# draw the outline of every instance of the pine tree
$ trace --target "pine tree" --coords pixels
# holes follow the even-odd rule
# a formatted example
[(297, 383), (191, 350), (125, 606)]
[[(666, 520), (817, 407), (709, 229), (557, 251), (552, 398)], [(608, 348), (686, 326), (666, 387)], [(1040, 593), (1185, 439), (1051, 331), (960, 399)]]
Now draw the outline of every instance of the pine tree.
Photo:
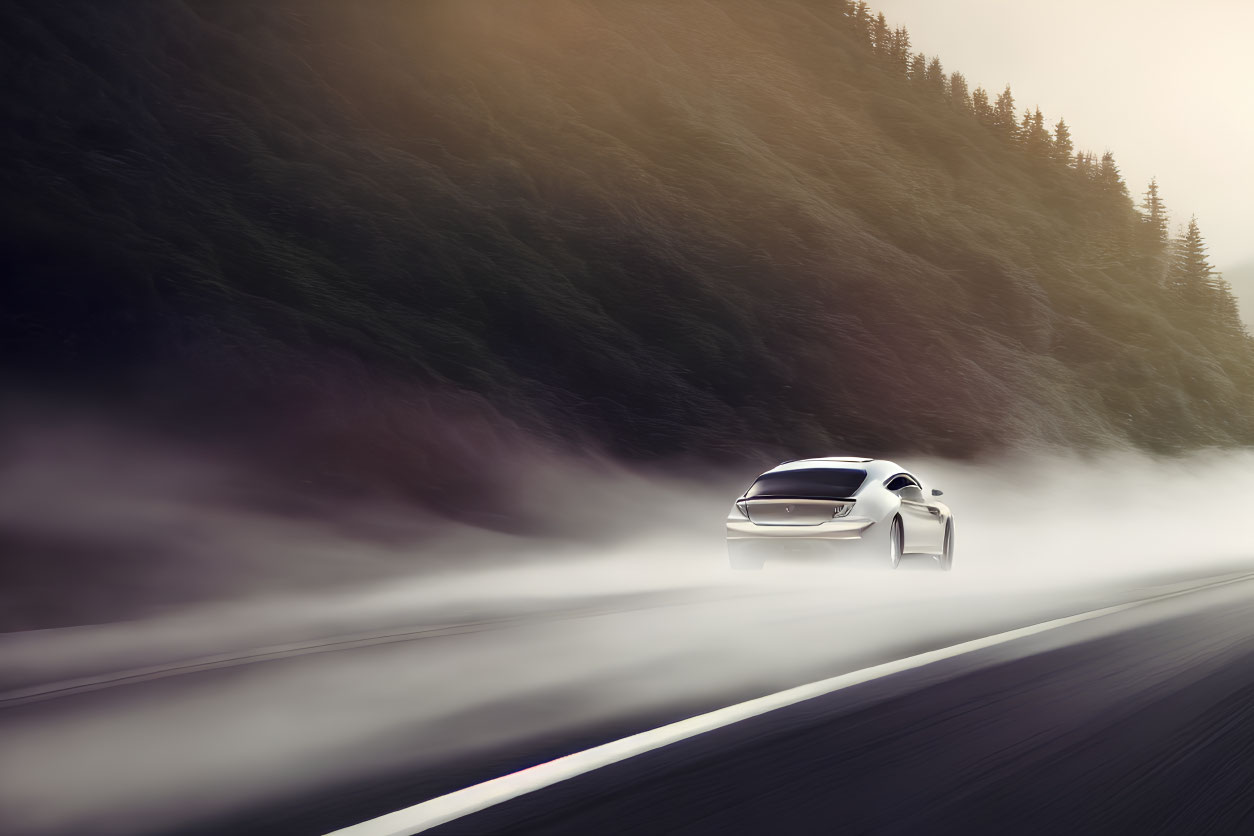
[(992, 128), (1005, 139), (1013, 141), (1017, 133), (1017, 127), (1015, 119), (1015, 105), (1009, 84), (997, 98), (993, 109), (992, 120)]
[(891, 56), (890, 30), (884, 13), (879, 12), (871, 26), (870, 37), (872, 46), (879, 57), (885, 60), (890, 60)]
[(1044, 117), (1038, 106), (1031, 115), (1028, 123), (1025, 141), (1025, 147), (1029, 154), (1035, 158), (1042, 160), (1052, 159), (1053, 153), (1053, 142), (1049, 131), (1046, 127)]
[(972, 95), (972, 110), (974, 115), (979, 122), (987, 126), (991, 124), (992, 120), (993, 112), (989, 102), (987, 91), (981, 87), (976, 87)]
[(1165, 250), (1169, 242), (1168, 215), (1154, 177), (1150, 182), (1145, 195), (1145, 199), (1140, 207), (1146, 211), (1143, 218), (1146, 234), (1145, 239), (1148, 246), (1155, 252)]
[(947, 94), (947, 80), (940, 58), (934, 56), (928, 63), (925, 74), (926, 87), (939, 98), (945, 98)]
[(1026, 149), (1030, 133), (1032, 121), (1032, 115), (1030, 110), (1025, 109), (1022, 119), (1017, 129), (1017, 134), (1016, 138), (1019, 145)]
[(1175, 243), (1173, 257), (1167, 280), (1167, 287), (1186, 310), (1194, 314), (1209, 314), (1215, 306), (1213, 302), (1220, 289), (1214, 270), (1207, 258), (1206, 246), (1195, 217), (1192, 217), (1183, 236)]
[(1060, 119), (1055, 128), (1053, 147), (1053, 156), (1056, 161), (1064, 165), (1072, 164), (1073, 144), (1070, 131), (1064, 119)]
[(1227, 332), (1231, 335), (1239, 335), (1248, 337), (1248, 332), (1240, 315), (1239, 306), (1230, 284), (1220, 274), (1215, 274), (1214, 278), (1216, 289), (1213, 303), (1214, 307), (1214, 318), (1220, 329)]
[(860, 0), (856, 5), (852, 16), (853, 30), (859, 41), (865, 43), (869, 44), (871, 36), (870, 32), (871, 28), (871, 22), (870, 11), (868, 5), (864, 0)]
[(962, 72), (955, 72), (951, 74), (949, 83), (950, 101), (959, 112), (971, 113), (972, 105), (967, 81)]
[(1112, 151), (1106, 151), (1103, 155), (1096, 173), (1096, 178), (1099, 188), (1106, 194), (1121, 197), (1127, 201), (1128, 191), (1117, 166)]
[(1156, 179), (1152, 179), (1144, 195), (1145, 199), (1139, 207), (1143, 210), (1137, 232), (1137, 248), (1141, 256), (1143, 266), (1142, 271), (1146, 279), (1156, 284), (1166, 283), (1170, 274), (1172, 262), (1168, 224), (1168, 213), (1159, 192)]
[(918, 53), (911, 60), (909, 76), (911, 81), (916, 83), (921, 87), (925, 84), (926, 74), (927, 59), (922, 53)]
[(903, 76), (908, 75), (911, 56), (911, 40), (907, 28), (903, 26), (896, 28), (893, 38), (892, 62)]
[(1094, 176), (1093, 156), (1091, 152), (1083, 151), (1077, 154), (1076, 163), (1076, 168), (1077, 174), (1085, 180), (1092, 180)]

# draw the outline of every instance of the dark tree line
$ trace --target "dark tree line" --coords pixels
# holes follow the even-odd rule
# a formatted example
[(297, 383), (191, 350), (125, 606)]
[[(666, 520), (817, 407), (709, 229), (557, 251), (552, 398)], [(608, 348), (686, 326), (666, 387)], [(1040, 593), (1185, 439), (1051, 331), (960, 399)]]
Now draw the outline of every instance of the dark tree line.
[(1009, 85), (993, 99), (983, 87), (971, 88), (964, 74), (958, 71), (947, 74), (939, 57), (912, 52), (909, 33), (905, 26), (891, 27), (882, 12), (873, 15), (867, 3), (850, 0), (835, 0), (842, 16), (861, 42), (887, 67), (894, 70), (918, 89), (952, 105), (956, 110), (971, 116), (1009, 144), (1019, 148), (1033, 158), (1073, 168), (1104, 190), (1127, 193), (1110, 151), (1099, 158), (1088, 152), (1075, 153), (1069, 127), (1063, 118), (1049, 128), (1041, 109), (1026, 110), (1019, 116), (1013, 94)]
[[(1110, 204), (1136, 210), (1111, 150), (1100, 155), (1075, 149), (1069, 126), (1062, 117), (1051, 128), (1040, 108), (1025, 109), (1020, 117), (1009, 84), (994, 99), (981, 85), (972, 89), (962, 72), (946, 73), (939, 57), (912, 52), (909, 32), (905, 26), (891, 27), (883, 13), (873, 14), (867, 2), (835, 0), (838, 12), (856, 36), (884, 66), (923, 95), (944, 102), (972, 118), (1010, 146), (1043, 166), (1053, 166), (1080, 179)], [(1147, 256), (1147, 274), (1170, 295), (1184, 317), (1197, 325), (1207, 325), (1236, 334), (1246, 334), (1231, 287), (1208, 261), (1205, 242), (1195, 217), (1175, 239), (1170, 235), (1168, 215), (1155, 179), (1151, 181), (1139, 210), (1139, 230), (1135, 240), (1125, 242)]]

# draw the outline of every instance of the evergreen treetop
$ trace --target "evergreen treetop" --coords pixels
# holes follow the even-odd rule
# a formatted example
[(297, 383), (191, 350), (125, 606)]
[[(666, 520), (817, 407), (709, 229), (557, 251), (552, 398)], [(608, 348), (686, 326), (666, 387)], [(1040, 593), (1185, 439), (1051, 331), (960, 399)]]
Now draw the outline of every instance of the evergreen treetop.
[(1053, 155), (1053, 141), (1049, 131), (1045, 124), (1043, 113), (1038, 107), (1030, 116), (1027, 122), (1024, 141), (1026, 150), (1034, 157), (1043, 160), (1051, 159)]
[(993, 112), (989, 100), (987, 92), (983, 87), (976, 87), (972, 95), (972, 110), (974, 115), (979, 122), (987, 126), (991, 124)]
[(1113, 152), (1107, 150), (1102, 156), (1096, 174), (1097, 183), (1103, 192), (1122, 197), (1126, 199), (1128, 195), (1127, 189), (1114, 158)]
[(1007, 140), (1013, 140), (1017, 133), (1017, 128), (1014, 99), (1009, 85), (1007, 85), (1003, 92), (998, 96), (993, 108), (991, 125), (996, 132)]
[[(1145, 199), (1141, 205), (1144, 210), (1144, 222), (1148, 235), (1148, 242), (1156, 249), (1166, 248), (1169, 239), (1168, 220), (1168, 215), (1155, 178), (1152, 178), (1145, 193)], [(1194, 222), (1191, 227), (1197, 227)]]
[(870, 43), (871, 21), (869, 6), (864, 0), (860, 0), (855, 6), (851, 16), (854, 32), (862, 42)]
[(929, 60), (925, 73), (926, 87), (939, 97), (944, 97), (949, 93), (947, 89), (948, 85), (946, 76), (944, 72), (943, 66), (939, 58), (934, 56)]
[(955, 71), (950, 77), (949, 83), (950, 99), (955, 108), (962, 112), (967, 113), (971, 111), (972, 105), (967, 81), (963, 73)]
[(911, 56), (911, 40), (907, 28), (902, 26), (896, 29), (893, 35), (892, 58), (892, 63), (902, 75), (908, 75)]
[(926, 76), (927, 60), (923, 53), (918, 53), (911, 59), (909, 75), (911, 80), (920, 84), (924, 84)]
[(879, 12), (871, 25), (871, 31), (870, 35), (873, 48), (880, 57), (887, 59), (891, 58), (892, 45), (891, 40), (891, 33), (884, 12)]
[(1214, 289), (1214, 270), (1207, 257), (1207, 249), (1195, 216), (1190, 219), (1186, 229), (1176, 246), (1168, 284), (1184, 300), (1196, 303), (1203, 299), (1208, 290)]
[(1064, 119), (1060, 118), (1055, 128), (1053, 147), (1053, 155), (1055, 160), (1064, 165), (1071, 165), (1074, 149), (1070, 131)]

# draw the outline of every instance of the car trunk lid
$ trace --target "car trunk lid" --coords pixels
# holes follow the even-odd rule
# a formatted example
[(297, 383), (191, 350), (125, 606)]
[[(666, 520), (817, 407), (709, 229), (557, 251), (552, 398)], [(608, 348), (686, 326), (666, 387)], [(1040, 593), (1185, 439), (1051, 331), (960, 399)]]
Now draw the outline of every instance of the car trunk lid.
[(846, 515), (854, 503), (852, 499), (776, 498), (765, 498), (760, 497), (740, 501), (751, 523), (762, 525), (787, 525), (796, 526), (817, 525)]

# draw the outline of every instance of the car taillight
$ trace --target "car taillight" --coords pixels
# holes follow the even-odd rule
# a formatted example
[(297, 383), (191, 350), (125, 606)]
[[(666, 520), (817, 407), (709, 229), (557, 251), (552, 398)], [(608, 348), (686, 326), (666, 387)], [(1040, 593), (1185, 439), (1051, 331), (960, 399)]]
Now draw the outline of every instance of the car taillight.
[(729, 516), (738, 516), (745, 519), (749, 519), (747, 512), (745, 508), (739, 500), (734, 504)]
[(838, 518), (847, 516), (850, 512), (853, 506), (853, 503), (837, 505), (833, 511), (833, 518)]

